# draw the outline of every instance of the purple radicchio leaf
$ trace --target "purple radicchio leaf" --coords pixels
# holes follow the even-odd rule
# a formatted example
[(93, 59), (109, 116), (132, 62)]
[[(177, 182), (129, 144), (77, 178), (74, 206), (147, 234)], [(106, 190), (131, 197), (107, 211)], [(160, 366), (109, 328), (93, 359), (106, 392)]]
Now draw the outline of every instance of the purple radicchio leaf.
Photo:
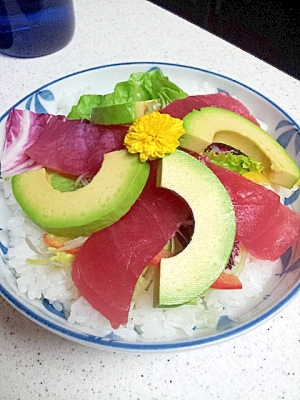
[(33, 169), (41, 166), (31, 159), (25, 152), (38, 138), (40, 134), (40, 126), (45, 124), (50, 115), (44, 114), (37, 114), (28, 110), (11, 109), (6, 124), (6, 133), (1, 162), (1, 173), (2, 177), (7, 177)]

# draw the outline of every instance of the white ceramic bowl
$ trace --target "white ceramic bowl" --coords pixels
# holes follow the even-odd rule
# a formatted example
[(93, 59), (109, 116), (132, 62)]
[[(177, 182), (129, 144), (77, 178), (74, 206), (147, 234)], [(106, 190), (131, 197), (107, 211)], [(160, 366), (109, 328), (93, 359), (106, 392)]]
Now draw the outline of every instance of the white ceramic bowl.
[[(96, 335), (84, 333), (69, 323), (51, 307), (41, 300), (29, 301), (27, 297), (18, 291), (15, 276), (7, 267), (6, 255), (8, 243), (7, 234), (5, 226), (9, 215), (2, 192), (0, 192), (0, 292), (5, 299), (28, 318), (47, 329), (68, 339), (87, 345), (104, 349), (139, 352), (156, 351), (165, 351), (189, 349), (219, 342), (230, 339), (255, 327), (279, 311), (298, 294), (300, 287), (300, 242), (281, 257), (281, 261), (264, 288), (260, 295), (249, 303), (236, 318), (221, 317), (215, 329), (205, 330), (197, 330), (194, 336), (188, 339), (147, 340), (139, 338), (136, 342), (130, 342), (114, 336), (100, 337)], [(248, 87), (236, 81), (218, 74), (192, 67), (162, 63), (143, 62), (131, 63), (102, 66), (78, 72), (58, 79), (39, 88), (22, 99), (12, 107), (40, 112), (57, 113), (57, 101), (62, 98), (64, 94), (70, 95), (90, 86), (92, 93), (108, 93), (113, 91), (114, 85), (119, 81), (127, 80), (131, 72), (143, 72), (153, 68), (158, 68), (174, 82), (189, 94), (196, 94), (203, 93), (203, 87), (211, 86), (219, 91), (225, 91), (239, 99), (252, 113), (255, 117), (267, 123), (269, 132), (281, 143), (299, 164), (300, 160), (300, 137), (299, 126), (279, 107), (267, 98)], [(296, 211), (300, 212), (299, 189), (290, 197), (286, 199), (286, 203)], [(7, 111), (0, 119), (0, 148), (2, 148)]]

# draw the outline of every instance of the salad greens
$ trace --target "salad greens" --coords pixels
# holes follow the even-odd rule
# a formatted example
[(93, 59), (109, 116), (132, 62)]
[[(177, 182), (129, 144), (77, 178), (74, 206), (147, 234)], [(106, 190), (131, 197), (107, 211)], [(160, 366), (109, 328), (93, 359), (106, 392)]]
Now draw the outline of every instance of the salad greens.
[(256, 161), (245, 155), (239, 154), (235, 154), (230, 152), (226, 152), (216, 153), (213, 149), (206, 154), (213, 163), (222, 166), (227, 169), (234, 171), (242, 175), (248, 172), (253, 171), (262, 172), (263, 166), (261, 162)]
[(51, 184), (53, 188), (60, 191), (60, 192), (73, 191), (82, 187), (83, 187), (82, 183), (77, 179), (75, 179), (71, 177), (64, 176), (59, 173), (54, 172), (54, 171), (49, 170), (47, 171), (48, 173), (50, 178)]
[(78, 104), (72, 107), (71, 111), (68, 116), (68, 119), (85, 119), (90, 120), (92, 108), (125, 103), (133, 103), (139, 101), (144, 101), (158, 99), (163, 107), (170, 103), (175, 99), (184, 98), (189, 95), (181, 89), (175, 84), (169, 80), (169, 78), (163, 75), (159, 69), (154, 69), (147, 72), (132, 73), (128, 81), (120, 82), (115, 85), (114, 92), (104, 95), (82, 95), (79, 100)]

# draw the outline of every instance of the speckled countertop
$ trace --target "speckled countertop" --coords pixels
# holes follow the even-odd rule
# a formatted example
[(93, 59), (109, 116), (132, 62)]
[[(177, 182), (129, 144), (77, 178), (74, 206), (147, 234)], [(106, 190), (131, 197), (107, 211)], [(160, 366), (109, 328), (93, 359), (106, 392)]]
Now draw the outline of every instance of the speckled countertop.
[[(1, 298), (0, 303), (0, 400), (71, 399), (133, 399), (137, 400), (158, 399), (230, 399), (295, 400), (300, 398), (300, 364), (299, 360), (300, 322), (300, 296), (274, 317), (252, 331), (223, 343), (197, 350), (176, 353), (139, 355), (108, 352), (85, 347), (52, 334), (23, 317)], [(300, 122), (300, 82), (218, 38), (144, 0), (75, 0), (77, 22), (75, 35), (71, 43), (64, 49), (49, 56), (37, 59), (16, 59), (0, 56), (0, 115), (21, 98), (38, 87), (56, 78), (75, 71), (99, 65), (129, 61), (161, 61), (191, 65), (218, 72), (240, 81), (264, 94), (288, 112), (296, 121)]]

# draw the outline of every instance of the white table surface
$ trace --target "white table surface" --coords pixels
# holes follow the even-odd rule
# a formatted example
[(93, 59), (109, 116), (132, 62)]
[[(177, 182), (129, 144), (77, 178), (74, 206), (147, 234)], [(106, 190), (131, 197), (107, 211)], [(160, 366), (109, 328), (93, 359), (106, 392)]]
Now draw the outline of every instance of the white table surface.
[[(232, 399), (281, 399), (290, 400), (300, 398), (300, 356), (299, 352), (300, 332), (300, 296), (274, 317), (252, 331), (223, 343), (191, 351), (140, 355), (108, 352), (85, 347), (57, 336), (31, 322), (0, 298), (0, 398), (12, 400), (59, 399), (160, 399)], [(73, 40), (66, 48), (52, 55), (35, 59), (15, 59), (0, 55), (0, 116), (20, 98), (40, 86), (54, 79), (75, 71), (105, 64), (133, 61), (159, 61), (191, 65), (220, 73), (240, 81), (262, 93), (278, 104), (300, 123), (300, 85), (299, 81), (201, 29), (144, 0), (75, 0), (76, 16), (76, 30)]]

